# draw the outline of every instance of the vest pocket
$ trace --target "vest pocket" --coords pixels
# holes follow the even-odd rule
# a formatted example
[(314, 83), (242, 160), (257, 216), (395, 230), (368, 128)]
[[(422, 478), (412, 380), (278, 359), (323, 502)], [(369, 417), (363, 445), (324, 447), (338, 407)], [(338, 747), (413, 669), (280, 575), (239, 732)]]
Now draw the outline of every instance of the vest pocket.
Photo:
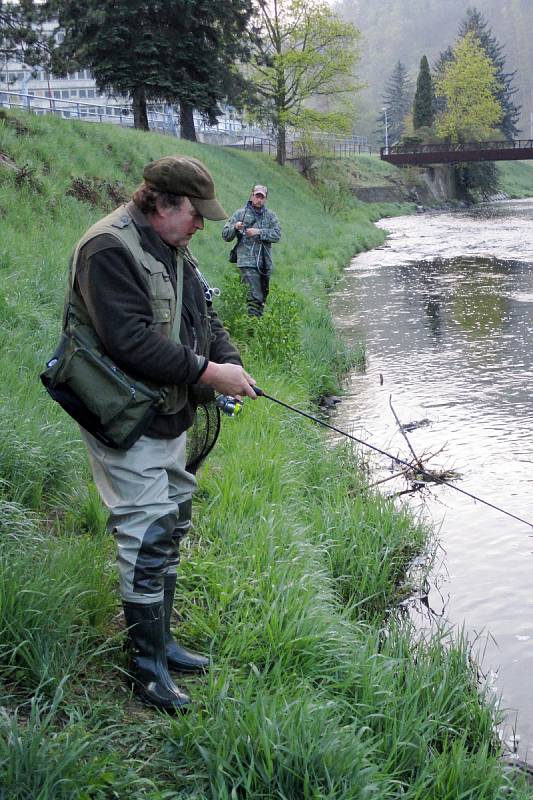
[(152, 300), (152, 323), (151, 327), (169, 337), (171, 332), (172, 309), (170, 300), (162, 299)]
[(169, 275), (161, 263), (154, 260), (154, 263), (143, 260), (142, 265), (146, 271), (150, 292), (152, 299), (156, 301), (161, 300), (175, 301), (175, 292)]

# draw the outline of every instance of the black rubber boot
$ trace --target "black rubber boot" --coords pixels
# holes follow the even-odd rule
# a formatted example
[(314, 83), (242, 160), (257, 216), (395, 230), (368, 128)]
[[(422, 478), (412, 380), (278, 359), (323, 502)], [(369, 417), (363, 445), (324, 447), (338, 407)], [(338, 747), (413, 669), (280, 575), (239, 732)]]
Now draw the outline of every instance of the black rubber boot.
[(188, 673), (195, 673), (208, 671), (209, 663), (209, 659), (180, 645), (173, 639), (170, 629), (170, 624), (176, 585), (176, 574), (165, 575), (164, 584), (165, 639), (167, 663), (170, 670)]
[(126, 623), (128, 627), (128, 635), (132, 646), (131, 675), (133, 679), (135, 692), (143, 702), (169, 712), (185, 711), (191, 702), (189, 697), (175, 686), (169, 673), (165, 651), (164, 608), (162, 603), (146, 605), (124, 602), (123, 605)]

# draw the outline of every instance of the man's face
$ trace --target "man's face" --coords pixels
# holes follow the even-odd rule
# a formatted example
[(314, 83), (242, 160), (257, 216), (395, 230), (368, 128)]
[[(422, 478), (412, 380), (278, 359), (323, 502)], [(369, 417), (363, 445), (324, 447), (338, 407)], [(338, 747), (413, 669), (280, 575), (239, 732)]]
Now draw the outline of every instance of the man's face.
[(254, 208), (260, 208), (264, 206), (266, 199), (265, 195), (261, 192), (253, 192), (251, 197), (251, 201)]
[(157, 211), (150, 219), (152, 225), (164, 241), (171, 246), (187, 246), (196, 231), (204, 228), (203, 218), (191, 203), (188, 197), (184, 197), (182, 203), (178, 208), (160, 206), (158, 201)]

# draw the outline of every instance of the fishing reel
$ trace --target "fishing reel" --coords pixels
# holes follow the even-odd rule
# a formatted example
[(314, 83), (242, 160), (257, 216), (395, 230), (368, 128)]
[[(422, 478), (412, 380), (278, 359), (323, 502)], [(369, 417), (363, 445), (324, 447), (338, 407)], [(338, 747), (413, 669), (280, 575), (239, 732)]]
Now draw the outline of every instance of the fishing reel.
[(233, 417), (241, 412), (243, 404), (237, 398), (227, 395), (217, 395), (215, 402), (216, 406), (220, 411), (228, 416)]

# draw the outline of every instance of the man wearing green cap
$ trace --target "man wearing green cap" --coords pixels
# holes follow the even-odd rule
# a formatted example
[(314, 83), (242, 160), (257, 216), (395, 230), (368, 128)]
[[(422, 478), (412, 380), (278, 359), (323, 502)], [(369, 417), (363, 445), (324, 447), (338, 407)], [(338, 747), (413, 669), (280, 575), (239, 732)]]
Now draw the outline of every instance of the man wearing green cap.
[(255, 398), (253, 378), (244, 370), (240, 358), (204, 292), (195, 261), (187, 248), (192, 237), (204, 227), (204, 219), (221, 220), (228, 217), (216, 199), (212, 176), (199, 160), (181, 156), (168, 156), (146, 165), (143, 174), (144, 179), (131, 200), (91, 227), (80, 240), (73, 254), (74, 282), (69, 296), (68, 318), (71, 329), (88, 327), (106, 355), (128, 375), (165, 388), (164, 403), (148, 428), (128, 450), (110, 449), (82, 428), (96, 486), (109, 512), (109, 527), (117, 542), (121, 595), (132, 652), (131, 674), (136, 692), (145, 702), (170, 712), (186, 708), (191, 699), (176, 687), (168, 671), (203, 672), (208, 666), (208, 659), (177, 644), (170, 632), (180, 541), (189, 528), (195, 477), (185, 469), (186, 430), (193, 424), (199, 395), (205, 391)]

